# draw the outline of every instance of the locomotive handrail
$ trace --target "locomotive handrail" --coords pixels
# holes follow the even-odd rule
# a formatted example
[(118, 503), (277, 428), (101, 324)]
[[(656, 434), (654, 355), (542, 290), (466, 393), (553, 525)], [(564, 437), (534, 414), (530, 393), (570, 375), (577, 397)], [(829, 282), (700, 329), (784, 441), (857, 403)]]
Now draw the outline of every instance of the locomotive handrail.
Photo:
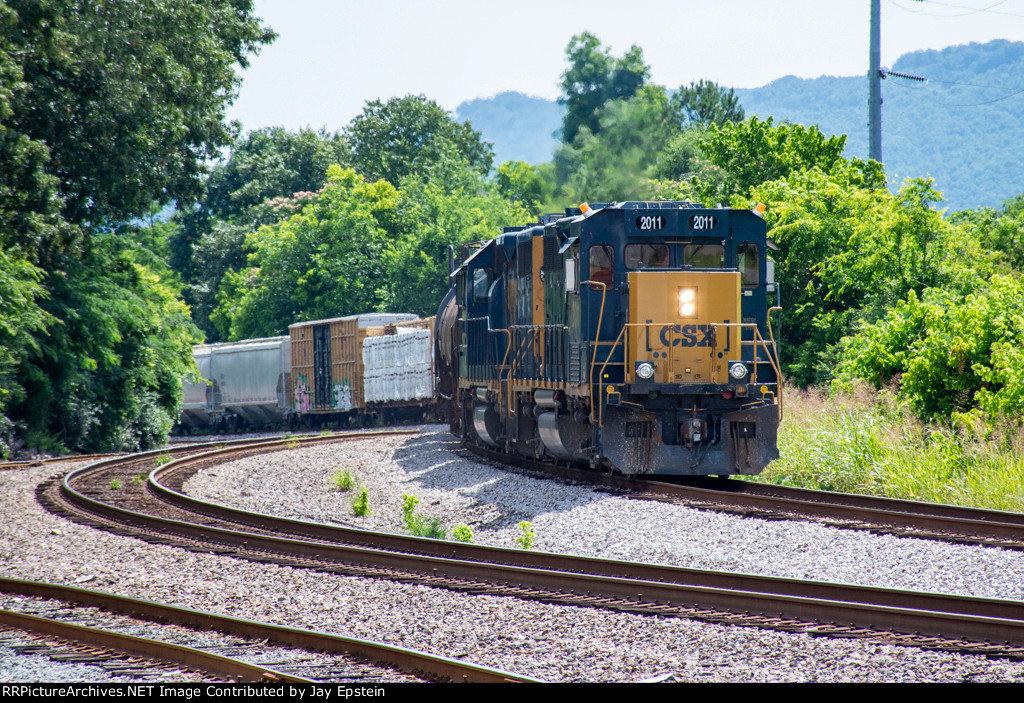
[[(749, 345), (754, 347), (754, 365), (752, 382), (757, 384), (757, 364), (762, 363), (758, 359), (757, 350), (759, 346), (764, 348), (767, 360), (775, 373), (776, 379), (777, 391), (773, 394), (777, 401), (780, 422), (783, 416), (782, 385), (782, 379), (781, 368), (777, 358), (777, 350), (772, 353), (775, 346), (773, 337), (770, 348), (757, 327), (756, 323), (711, 323), (716, 326), (729, 326), (752, 327), (755, 339), (747, 340), (740, 339), (741, 345)], [(770, 320), (768, 326), (771, 333)]]
[[(603, 408), (605, 404), (604, 400), (603, 383), (604, 372), (611, 358), (612, 354), (628, 328), (632, 324), (626, 323), (622, 327), (619, 334), (605, 358), (604, 362), (598, 375), (598, 396), (597, 400), (598, 410), (598, 416), (597, 421), (598, 427), (603, 428)], [(623, 362), (611, 362), (617, 364), (622, 363), (625, 372), (628, 356), (628, 336), (626, 342), (623, 347), (624, 351)], [(594, 422), (594, 407), (592, 402), (591, 407), (591, 421)], [(591, 382), (593, 382), (593, 361), (591, 367)]]
[[(645, 322), (643, 323), (624, 323), (618, 336), (606, 356), (597, 376), (597, 416), (596, 421), (599, 427), (603, 427), (603, 409), (605, 405), (604, 386), (604, 372), (609, 363), (616, 365), (622, 365), (625, 372), (629, 357), (629, 338), (626, 332), (630, 327), (668, 326), (670, 347), (674, 331), (672, 323), (663, 323)], [(777, 401), (780, 421), (782, 417), (782, 395), (781, 390), (782, 380), (781, 369), (769, 346), (760, 333), (756, 323), (710, 323), (717, 333), (717, 327), (740, 327), (740, 344), (754, 346), (752, 383), (757, 383), (758, 353), (758, 346), (763, 347), (768, 361), (776, 375), (777, 383), (777, 391), (773, 394)], [(623, 345), (623, 361), (611, 361), (612, 354), (621, 342)], [(742, 331), (745, 328), (753, 329), (754, 340), (742, 340)], [(595, 408), (591, 405), (591, 422), (595, 421)], [(594, 378), (593, 371), (595, 362), (592, 357), (591, 372), (591, 384)], [(601, 342), (595, 340), (595, 346)], [(626, 335), (624, 343), (622, 338)]]
[[(496, 367), (496, 371), (505, 366), (512, 346), (511, 334), (508, 329), (492, 329), (490, 326), (490, 319), (488, 315), (483, 317), (468, 318), (464, 321), (467, 323), (472, 322), (487, 321), (487, 333), (503, 333), (507, 335), (507, 341), (505, 353), (500, 366)], [(500, 372), (499, 370), (498, 385), (497, 391), (499, 404), (502, 396)], [(510, 410), (511, 413), (511, 405)]]
[[(600, 342), (600, 336), (607, 289), (607, 284), (603, 282), (589, 280), (584, 282), (580, 285), (596, 285), (601, 287), (602, 295), (598, 321), (594, 342), (596, 347)], [(593, 377), (594, 367), (596, 363), (596, 355), (591, 356), (590, 373), (590, 382), (593, 383)], [(618, 342), (618, 338), (607, 356), (606, 354), (604, 365), (601, 370), (607, 365), (608, 359)], [(603, 396), (599, 395), (602, 389), (600, 386), (599, 391), (598, 403), (603, 409)], [(591, 421), (593, 421), (593, 403), (591, 403)], [(599, 418), (598, 426), (603, 427)], [(620, 338), (622, 333), (620, 332)]]

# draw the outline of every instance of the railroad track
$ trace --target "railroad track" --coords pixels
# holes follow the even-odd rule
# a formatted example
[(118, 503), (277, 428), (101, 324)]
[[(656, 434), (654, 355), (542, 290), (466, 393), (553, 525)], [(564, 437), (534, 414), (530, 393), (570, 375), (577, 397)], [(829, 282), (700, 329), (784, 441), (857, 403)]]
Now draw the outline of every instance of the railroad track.
[(663, 479), (651, 480), (606, 475), (569, 466), (552, 466), (471, 446), (471, 453), (502, 465), (512, 465), (537, 474), (629, 492), (639, 497), (653, 497), (683, 502), (692, 507), (774, 519), (781, 517), (816, 520), (832, 526), (956, 543), (977, 544), (1024, 551), (1024, 514), (870, 496), (805, 489), (752, 482), (734, 478), (726, 479), (707, 477), (682, 478), (675, 482)]
[[(425, 681), (488, 682), (537, 682), (531, 678), (376, 642), (275, 625), (73, 587), (0, 578), (0, 593), (21, 597), (0, 599), (0, 627), (24, 630), (60, 640), (56, 654), (51, 642), (40, 647), (59, 660), (102, 665), (109, 673), (141, 677), (165, 672), (168, 664), (204, 674), (221, 681), (288, 682), (404, 683)], [(138, 636), (141, 621), (146, 623), (147, 636)]]
[[(198, 470), (245, 455), (296, 446), (296, 439), (201, 451), (154, 468), (155, 453), (101, 462), (71, 472), (64, 480), (40, 487), (40, 499), (53, 509), (117, 532), (190, 549), (341, 573), (385, 578), (481, 593), (491, 593), (620, 610), (678, 616), (831, 636), (870, 637), (903, 644), (1024, 658), (1024, 603), (709, 571), (491, 547), (381, 533), (254, 514), (190, 498), (178, 490), (185, 477)], [(365, 433), (303, 439), (301, 443), (352, 441), (367, 437)], [(128, 490), (110, 490), (109, 482), (145, 475)]]
[(42, 458), (22, 460), (0, 461), (0, 470), (8, 470), (32, 467), (53, 463), (80, 462), (88, 462), (110, 457), (123, 456), (123, 454), (90, 454), (70, 455)]

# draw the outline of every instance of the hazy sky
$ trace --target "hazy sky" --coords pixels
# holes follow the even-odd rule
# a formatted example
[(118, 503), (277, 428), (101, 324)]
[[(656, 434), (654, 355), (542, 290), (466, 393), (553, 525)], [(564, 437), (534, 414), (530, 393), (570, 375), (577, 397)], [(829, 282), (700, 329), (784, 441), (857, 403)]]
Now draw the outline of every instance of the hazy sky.
[[(227, 117), (241, 121), (245, 130), (268, 126), (342, 128), (369, 100), (422, 93), (451, 111), (463, 101), (511, 90), (553, 99), (559, 94), (558, 83), (566, 65), (564, 51), (572, 35), (585, 31), (595, 33), (618, 57), (634, 43), (641, 47), (655, 83), (671, 87), (706, 78), (736, 88), (758, 87), (787, 74), (801, 77), (864, 75), (868, 64), (869, 0), (584, 0), (514, 0), (499, 3), (457, 0), (256, 0), (256, 14), (279, 33), (279, 39), (251, 61), (238, 98)], [(1024, 42), (1024, 0), (961, 0), (939, 1), (882, 0), (882, 66), (888, 66), (904, 53), (1001, 38)]]

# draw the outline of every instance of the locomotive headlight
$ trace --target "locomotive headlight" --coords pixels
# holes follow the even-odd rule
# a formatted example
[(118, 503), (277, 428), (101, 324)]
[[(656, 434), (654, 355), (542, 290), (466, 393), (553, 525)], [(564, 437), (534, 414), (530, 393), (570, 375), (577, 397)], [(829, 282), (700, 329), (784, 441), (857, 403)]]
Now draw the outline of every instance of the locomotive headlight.
[(680, 288), (678, 293), (679, 313), (679, 317), (690, 318), (696, 316), (696, 288)]
[(642, 362), (636, 368), (636, 373), (642, 380), (648, 380), (653, 377), (655, 370), (652, 364), (648, 362)]
[(746, 366), (742, 363), (735, 363), (729, 367), (729, 373), (734, 379), (739, 380), (747, 376), (748, 370)]

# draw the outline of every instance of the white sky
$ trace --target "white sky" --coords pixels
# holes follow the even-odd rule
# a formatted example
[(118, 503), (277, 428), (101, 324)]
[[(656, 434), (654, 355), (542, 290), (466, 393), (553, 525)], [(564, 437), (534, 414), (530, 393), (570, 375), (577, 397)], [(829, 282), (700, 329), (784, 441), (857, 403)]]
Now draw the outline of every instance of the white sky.
[[(236, 102), (227, 115), (242, 122), (245, 131), (267, 126), (341, 128), (361, 111), (366, 101), (422, 93), (452, 111), (465, 100), (511, 90), (548, 98), (558, 97), (560, 77), (566, 66), (564, 51), (572, 35), (590, 30), (618, 57), (634, 43), (641, 47), (655, 83), (674, 88), (704, 78), (735, 88), (756, 88), (788, 74), (803, 77), (864, 75), (868, 64), (869, 0), (514, 0), (495, 3), (482, 0), (256, 0), (256, 14), (279, 33), (279, 39), (253, 59)], [(882, 0), (882, 66), (889, 66), (903, 53), (1002, 38), (1024, 42), (1024, 0)]]

